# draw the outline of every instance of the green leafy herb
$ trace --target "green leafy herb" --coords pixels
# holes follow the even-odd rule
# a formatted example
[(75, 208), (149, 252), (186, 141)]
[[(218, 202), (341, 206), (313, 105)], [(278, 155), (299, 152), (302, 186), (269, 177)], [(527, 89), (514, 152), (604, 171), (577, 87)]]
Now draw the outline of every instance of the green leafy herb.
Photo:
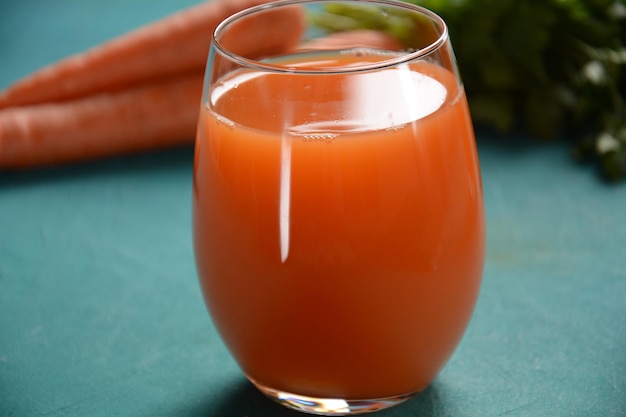
[[(577, 160), (595, 162), (606, 181), (619, 181), (626, 178), (626, 0), (404, 0), (433, 10), (447, 22), (475, 123), (505, 132), (520, 128), (537, 138), (572, 138), (573, 154)], [(319, 25), (331, 31), (354, 29), (356, 14), (367, 15), (365, 27), (384, 30), (412, 48), (411, 28), (419, 26), (419, 22), (406, 22), (406, 16), (382, 17), (380, 11), (364, 7), (349, 7), (339, 3), (327, 8), (318, 21)]]

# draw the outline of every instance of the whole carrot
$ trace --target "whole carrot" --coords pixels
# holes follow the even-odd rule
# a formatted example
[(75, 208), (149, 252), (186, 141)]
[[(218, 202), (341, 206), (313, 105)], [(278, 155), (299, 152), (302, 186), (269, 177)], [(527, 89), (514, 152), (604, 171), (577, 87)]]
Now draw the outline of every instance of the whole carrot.
[[(226, 13), (267, 0), (214, 0), (210, 8), (202, 4), (200, 10), (223, 13), (205, 20), (209, 23), (201, 24), (194, 13), (185, 12), (164, 20), (177, 29), (173, 32), (187, 34), (189, 45), (185, 45), (180, 36), (168, 37), (162, 29), (164, 23), (158, 23), (150, 29), (145, 28), (88, 52), (83, 56), (75, 56), (60, 62), (17, 83), (2, 94), (6, 108), (0, 108), (0, 169), (15, 169), (60, 164), (165, 147), (186, 143), (193, 144), (201, 95), (205, 62), (213, 28)], [(276, 54), (292, 48), (299, 38), (304, 27), (304, 14), (300, 8), (285, 8), (275, 11), (275, 24), (258, 26), (251, 18), (249, 32), (264, 45), (263, 50), (245, 50), (253, 59), (259, 54)], [(131, 49), (152, 65), (147, 65), (135, 59)], [(163, 68), (154, 68), (157, 62), (170, 63)], [(190, 49), (179, 56), (177, 46)], [(190, 16), (190, 23), (180, 16)], [(132, 56), (130, 62), (124, 59)]]
[(111, 93), (104, 93), (62, 103), (45, 104), (11, 108), (0, 111), (0, 168), (7, 169), (26, 168), (72, 162), (177, 145), (192, 143), (194, 138), (203, 80), (202, 74), (191, 74), (132, 89)]
[[(182, 73), (193, 71), (204, 71), (212, 32), (219, 22), (230, 15), (245, 8), (268, 2), (268, 0), (212, 0), (173, 14), (97, 46), (85, 52), (68, 57), (41, 69), (19, 80), (0, 93), (0, 108), (66, 100), (105, 91), (112, 91)], [(283, 29), (287, 22), (294, 26), (303, 20), (302, 10), (288, 7), (281, 18)], [(267, 27), (257, 35), (276, 33), (277, 28)], [(283, 32), (283, 39), (298, 36), (292, 32)]]

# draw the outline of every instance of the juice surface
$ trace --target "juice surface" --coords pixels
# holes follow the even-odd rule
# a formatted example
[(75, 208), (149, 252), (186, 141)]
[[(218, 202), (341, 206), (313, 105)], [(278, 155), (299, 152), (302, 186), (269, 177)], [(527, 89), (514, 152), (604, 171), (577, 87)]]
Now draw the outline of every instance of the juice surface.
[[(242, 70), (223, 80), (213, 91), (200, 115), (194, 174), (194, 241), (198, 272), (207, 305), (217, 329), (244, 372), (258, 383), (276, 389), (307, 396), (352, 399), (380, 398), (424, 390), (452, 354), (467, 327), (478, 293), (484, 258), (484, 220), (481, 185), (472, 127), (464, 94), (452, 74), (427, 62), (406, 66), (353, 75), (266, 74)], [(335, 65), (379, 59), (356, 54), (319, 57), (318, 65)], [(296, 57), (290, 64), (303, 65)]]

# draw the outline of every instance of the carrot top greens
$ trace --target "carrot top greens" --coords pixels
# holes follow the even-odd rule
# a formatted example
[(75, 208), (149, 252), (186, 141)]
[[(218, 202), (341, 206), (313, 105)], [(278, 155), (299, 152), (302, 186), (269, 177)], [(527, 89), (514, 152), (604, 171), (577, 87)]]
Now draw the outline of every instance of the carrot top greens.
[[(447, 22), (475, 124), (503, 132), (521, 130), (536, 138), (567, 138), (572, 141), (573, 155), (577, 160), (594, 162), (606, 181), (620, 181), (626, 179), (626, 0), (404, 0), (428, 8), (440, 15)], [(338, 2), (328, 6), (315, 20), (319, 26), (331, 31), (354, 29), (350, 16), (371, 13), (370, 27), (384, 30), (411, 48), (411, 41), (407, 34), (418, 33), (420, 22), (394, 15), (384, 20), (375, 9), (347, 7)]]

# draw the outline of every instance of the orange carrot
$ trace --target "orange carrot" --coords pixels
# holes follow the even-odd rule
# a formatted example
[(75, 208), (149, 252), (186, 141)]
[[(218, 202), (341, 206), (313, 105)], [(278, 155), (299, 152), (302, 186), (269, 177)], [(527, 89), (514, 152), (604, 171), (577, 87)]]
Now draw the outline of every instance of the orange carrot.
[(340, 49), (348, 47), (352, 48), (356, 47), (396, 51), (400, 51), (404, 49), (401, 43), (390, 35), (373, 30), (361, 29), (363, 30), (353, 30), (333, 33), (320, 38), (314, 39), (304, 43), (299, 47), (302, 49)]
[[(82, 55), (74, 56), (33, 74), (7, 89), (1, 96), (6, 108), (0, 108), (0, 169), (16, 169), (59, 164), (172, 146), (193, 143), (201, 97), (203, 76), (210, 35), (216, 24), (233, 11), (268, 0), (213, 0), (210, 6), (202, 5), (102, 45)], [(252, 37), (265, 46), (259, 50), (246, 50), (252, 59), (261, 54), (275, 54), (293, 48), (304, 28), (302, 9), (289, 7), (273, 12), (274, 25), (259, 25), (253, 18), (248, 22)]]
[(85, 160), (182, 144), (192, 143), (194, 138), (203, 80), (203, 75), (192, 74), (133, 89), (111, 93), (105, 93), (62, 103), (46, 104), (11, 108), (0, 111), (0, 168), (11, 169), (50, 165)]
[(231, 52), (244, 57), (254, 59), (280, 52), (292, 51), (300, 41), (300, 36), (305, 30), (304, 14), (301, 6), (293, 5), (291, 6), (284, 6), (278, 9), (267, 9), (262, 14), (254, 15), (233, 22), (224, 29), (219, 40), (222, 46)]
[[(176, 13), (97, 46), (83, 53), (71, 56), (41, 69), (19, 80), (0, 93), (0, 108), (66, 100), (100, 92), (111, 91), (173, 75), (191, 71), (203, 71), (206, 63), (211, 34), (219, 22), (235, 12), (251, 6), (268, 2), (268, 0), (212, 0)], [(301, 11), (288, 7), (287, 15), (281, 18), (286, 22), (303, 19)], [(269, 33), (276, 29), (268, 27), (264, 29)], [(264, 32), (260, 32), (258, 36), (264, 36)]]

